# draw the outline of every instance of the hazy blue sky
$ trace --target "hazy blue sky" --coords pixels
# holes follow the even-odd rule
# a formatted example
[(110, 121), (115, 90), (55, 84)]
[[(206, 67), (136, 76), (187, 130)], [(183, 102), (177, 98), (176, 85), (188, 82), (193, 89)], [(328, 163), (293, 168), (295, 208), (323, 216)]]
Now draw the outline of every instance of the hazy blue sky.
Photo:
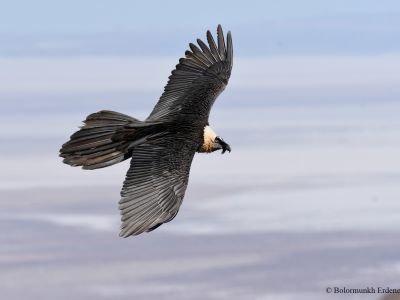
[(237, 103), (244, 104), (319, 102), (326, 103), (378, 101), (397, 101), (399, 93), (400, 35), (400, 2), (392, 0), (332, 1), (298, 0), (270, 1), (205, 1), (199, 2), (177, 1), (59, 1), (40, 0), (36, 1), (9, 1), (2, 3), (0, 14), (0, 82), (0, 100), (4, 99), (3, 111), (37, 110), (46, 112), (52, 109), (59, 111), (87, 109), (88, 113), (100, 107), (119, 110), (123, 107), (140, 107), (150, 109), (160, 94), (169, 74), (189, 43), (204, 37), (207, 28), (215, 32), (218, 22), (233, 33), (235, 64), (230, 87), (224, 94), (230, 101), (221, 101), (221, 105)]
[(400, 2), (395, 0), (381, 1), (318, 1), (314, 0), (300, 1), (244, 1), (239, 4), (231, 1), (204, 1), (200, 2), (174, 1), (76, 1), (59, 1), (42, 0), (38, 1), (9, 1), (2, 3), (0, 14), (0, 56), (91, 55), (173, 55), (196, 36), (202, 36), (205, 29), (213, 29), (219, 23), (234, 32), (236, 54), (241, 56), (279, 54), (370, 54), (400, 52)]
[(37, 1), (9, 1), (2, 3), (0, 18), (5, 26), (1, 26), (0, 31), (4, 33), (86, 33), (109, 31), (145, 31), (149, 29), (159, 29), (161, 24), (168, 28), (182, 29), (182, 25), (197, 27), (220, 22), (233, 26), (255, 24), (264, 24), (270, 21), (288, 21), (299, 18), (307, 19), (325, 17), (329, 19), (340, 18), (352, 16), (376, 16), (369, 21), (373, 22), (377, 16), (382, 22), (382, 26), (389, 24), (385, 16), (395, 14), (400, 12), (399, 2), (394, 0), (382, 1), (371, 0), (349, 1), (344, 0), (334, 1), (307, 0), (303, 1), (248, 1), (238, 4), (231, 1), (213, 1), (207, 0), (199, 2), (177, 1), (129, 1), (125, 0), (115, 1), (94, 0), (80, 1), (63, 1), (41, 0)]
[(234, 70), (229, 89), (222, 95), (230, 101), (219, 101), (217, 105), (265, 105), (269, 103), (328, 103), (398, 101), (399, 94), (400, 36), (400, 1), (385, 1), (318, 1), (314, 0), (256, 1), (237, 2), (227, 1), (205, 1), (199, 2), (177, 1), (59, 1), (39, 0), (35, 1), (10, 1), (2, 3), (0, 14), (0, 83), (0, 100), (6, 99), (1, 113), (20, 111), (80, 111), (84, 114), (103, 107), (119, 110), (123, 107), (150, 110), (159, 96), (170, 72), (190, 42), (194, 42), (197, 37), (204, 38), (207, 28), (215, 32), (218, 22), (233, 33), (235, 59)]

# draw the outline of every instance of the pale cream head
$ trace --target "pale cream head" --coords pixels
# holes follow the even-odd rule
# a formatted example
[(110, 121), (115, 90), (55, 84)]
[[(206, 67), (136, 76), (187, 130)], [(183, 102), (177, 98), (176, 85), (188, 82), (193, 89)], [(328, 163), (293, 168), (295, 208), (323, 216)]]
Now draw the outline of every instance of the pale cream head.
[(204, 129), (204, 134), (203, 132), (204, 139), (202, 147), (200, 148), (200, 152), (212, 152), (214, 141), (215, 143), (215, 137), (216, 139), (217, 135), (210, 126), (205, 126)]

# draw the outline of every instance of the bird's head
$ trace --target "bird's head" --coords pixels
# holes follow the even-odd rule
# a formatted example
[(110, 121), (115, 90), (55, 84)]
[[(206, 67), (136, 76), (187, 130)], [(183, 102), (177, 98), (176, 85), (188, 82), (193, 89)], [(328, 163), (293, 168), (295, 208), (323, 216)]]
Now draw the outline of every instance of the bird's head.
[(203, 144), (200, 149), (200, 152), (209, 152), (207, 153), (213, 152), (221, 149), (223, 154), (227, 151), (231, 152), (231, 148), (230, 148), (229, 144), (228, 144), (212, 130), (212, 128), (207, 125), (204, 129), (203, 136)]

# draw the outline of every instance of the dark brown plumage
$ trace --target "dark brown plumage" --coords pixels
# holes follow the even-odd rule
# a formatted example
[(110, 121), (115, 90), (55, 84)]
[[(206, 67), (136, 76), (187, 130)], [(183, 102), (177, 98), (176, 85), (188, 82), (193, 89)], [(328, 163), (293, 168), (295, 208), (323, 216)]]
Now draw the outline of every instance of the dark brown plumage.
[[(201, 152), (205, 149), (212, 151), (221, 149), (230, 151), (230, 147), (218, 137), (206, 137), (208, 122), (209, 114), (213, 103), (228, 83), (232, 68), (233, 50), (231, 35), (228, 31), (226, 46), (220, 24), (217, 30), (217, 45), (209, 31), (207, 33), (208, 46), (198, 39), (199, 48), (193, 44), (189, 45), (191, 51), (187, 50), (172, 73), (160, 99), (147, 119), (142, 121), (120, 113), (109, 111), (101, 111), (88, 116), (80, 130), (73, 134), (68, 142), (63, 145), (59, 155), (64, 158), (63, 162), (72, 166), (80, 166), (84, 169), (94, 169), (106, 167), (130, 158), (131, 162), (122, 189), (119, 204), (122, 217), (121, 236), (125, 237), (150, 231), (173, 219), (177, 214), (187, 187), (191, 163), (196, 151)], [(206, 140), (212, 143), (212, 147), (201, 147)]]

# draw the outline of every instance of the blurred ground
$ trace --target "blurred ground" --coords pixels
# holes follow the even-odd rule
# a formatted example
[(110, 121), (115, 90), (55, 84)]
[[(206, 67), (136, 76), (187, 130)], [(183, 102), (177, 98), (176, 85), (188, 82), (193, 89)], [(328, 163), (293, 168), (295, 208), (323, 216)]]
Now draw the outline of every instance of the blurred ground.
[[(61, 133), (65, 134), (83, 118), (63, 113), (43, 115), (32, 127), (15, 127), (16, 137), (8, 136), (1, 158), (0, 221), (0, 290), (5, 299), (143, 299), (378, 299), (383, 295), (335, 295), (326, 293), (326, 287), (364, 288), (368, 286), (396, 287), (400, 273), (399, 240), (399, 162), (398, 158), (400, 122), (395, 112), (400, 108), (398, 103), (362, 104), (351, 103), (336, 105), (289, 105), (252, 108), (229, 108), (215, 111), (212, 122), (215, 128), (233, 147), (232, 153), (223, 156), (219, 154), (197, 156), (193, 166), (189, 188), (182, 208), (175, 220), (152, 233), (124, 240), (118, 237), (119, 217), (117, 206), (119, 192), (128, 163), (93, 172), (84, 171), (63, 165), (57, 155), (58, 147), (66, 137), (56, 135), (52, 123), (56, 120)], [(28, 132), (38, 127), (37, 137), (24, 137), (24, 128)]]

